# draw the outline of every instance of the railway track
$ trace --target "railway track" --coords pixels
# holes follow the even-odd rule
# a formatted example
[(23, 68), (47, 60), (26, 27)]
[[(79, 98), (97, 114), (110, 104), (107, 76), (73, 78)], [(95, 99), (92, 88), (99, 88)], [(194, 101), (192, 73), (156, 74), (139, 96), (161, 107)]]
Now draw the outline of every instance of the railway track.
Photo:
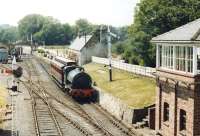
[[(87, 135), (105, 135), (112, 136), (112, 134), (108, 131), (98, 124), (94, 123), (89, 117), (86, 117), (84, 113), (80, 113), (80, 110), (79, 112), (77, 111), (81, 109), (79, 108), (75, 108), (70, 105), (65, 104), (65, 110), (66, 110), (70, 111), (66, 113), (70, 113), (75, 116), (76, 120), (72, 119), (72, 116), (67, 115), (63, 112), (60, 111), (62, 110), (57, 110), (60, 108), (55, 108), (58, 104), (58, 100), (48, 94), (46, 90), (42, 85), (38, 79), (36, 83), (31, 80), (31, 72), (30, 70), (29, 72), (29, 76), (28, 80), (29, 82), (29, 86), (27, 86), (27, 83), (23, 82), (27, 88), (29, 88), (30, 95), (31, 95), (34, 100), (33, 101), (33, 105), (34, 117), (36, 129), (36, 134), (39, 136), (44, 133), (47, 133), (55, 135), (62, 135), (62, 131), (56, 118), (54, 114), (54, 112), (55, 112), (64, 118), (68, 122), (74, 126), (74, 128), (78, 129), (82, 134)], [(49, 100), (53, 101), (54, 99), (54, 109), (52, 105), (53, 104), (50, 104)], [(49, 124), (44, 127), (43, 127), (45, 123)], [(64, 105), (63, 103), (59, 102), (60, 104)], [(36, 72), (36, 70), (31, 71)], [(32, 69), (34, 68), (33, 66)]]
[[(71, 97), (67, 96), (66, 97), (69, 102), (71, 102), (70, 105), (71, 103), (70, 107), (58, 99), (54, 96), (51, 96), (57, 101), (65, 106), (74, 110), (80, 115), (89, 120), (92, 122), (93, 122), (110, 134), (114, 135), (118, 136), (117, 135), (121, 136), (122, 135), (128, 136), (137, 135), (137, 133), (129, 127), (119, 120), (112, 116), (99, 105), (100, 104), (93, 103), (82, 105), (74, 103)], [(48, 64), (42, 64), (39, 59), (38, 61), (45, 71), (49, 74), (49, 71), (47, 70)], [(50, 92), (49, 95), (51, 95)]]
[(55, 116), (52, 108), (50, 104), (49, 105), (48, 97), (44, 92), (39, 90), (34, 84), (32, 80), (32, 75), (35, 74), (34, 76), (38, 76), (38, 74), (34, 68), (33, 67), (35, 66), (31, 65), (33, 71), (31, 71), (29, 63), (28, 65), (29, 70), (28, 72), (29, 76), (28, 83), (24, 83), (23, 81), (24, 84), (27, 88), (31, 97), (32, 101), (32, 108), (34, 120), (36, 133), (37, 136), (50, 135), (63, 136), (61, 129)]

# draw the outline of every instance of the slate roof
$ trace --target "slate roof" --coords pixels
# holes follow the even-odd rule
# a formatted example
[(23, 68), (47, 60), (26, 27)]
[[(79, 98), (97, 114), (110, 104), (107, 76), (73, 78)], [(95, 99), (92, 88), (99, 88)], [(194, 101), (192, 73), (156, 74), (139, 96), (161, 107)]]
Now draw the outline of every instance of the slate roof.
[(92, 37), (92, 35), (88, 35), (85, 37), (86, 36), (77, 37), (72, 43), (69, 47), (69, 48), (73, 50), (80, 51)]
[(157, 36), (153, 38), (152, 38), (151, 42), (171, 42), (169, 41), (178, 42), (193, 42), (200, 41), (200, 19), (198, 19), (196, 20), (191, 22), (187, 24), (177, 28), (168, 32)]

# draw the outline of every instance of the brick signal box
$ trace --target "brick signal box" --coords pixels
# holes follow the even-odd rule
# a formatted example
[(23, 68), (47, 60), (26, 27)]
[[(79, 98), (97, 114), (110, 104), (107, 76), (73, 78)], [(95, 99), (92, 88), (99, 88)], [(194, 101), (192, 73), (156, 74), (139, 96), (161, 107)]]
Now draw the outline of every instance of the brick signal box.
[(166, 33), (153, 38), (151, 42), (156, 44), (156, 66), (157, 70), (156, 75), (157, 85), (156, 89), (157, 93), (156, 98), (156, 131), (158, 135), (167, 136), (200, 136), (200, 62), (200, 19), (197, 20)]

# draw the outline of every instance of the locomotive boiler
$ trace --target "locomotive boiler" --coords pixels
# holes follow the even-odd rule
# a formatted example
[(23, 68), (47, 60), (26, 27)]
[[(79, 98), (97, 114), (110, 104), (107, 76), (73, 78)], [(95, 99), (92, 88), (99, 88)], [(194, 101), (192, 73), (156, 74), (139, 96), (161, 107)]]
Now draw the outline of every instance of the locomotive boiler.
[(51, 61), (51, 74), (52, 76), (62, 88), (70, 94), (73, 98), (77, 99), (81, 99), (85, 98), (89, 99), (93, 97), (94, 93), (94, 91), (92, 88), (92, 80), (90, 76), (90, 75), (85, 72), (83, 67), (78, 66), (74, 61), (59, 57), (56, 57), (55, 59)]

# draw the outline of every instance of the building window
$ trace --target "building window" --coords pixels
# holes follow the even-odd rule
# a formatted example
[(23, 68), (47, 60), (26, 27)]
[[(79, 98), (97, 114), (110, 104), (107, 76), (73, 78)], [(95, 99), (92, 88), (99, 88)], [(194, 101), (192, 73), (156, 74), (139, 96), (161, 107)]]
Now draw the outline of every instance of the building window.
[(175, 46), (160, 46), (159, 44), (159, 50), (158, 54), (159, 58), (159, 66), (164, 67), (162, 68), (173, 69), (179, 71), (187, 72), (192, 73), (193, 71), (193, 47)]
[(169, 121), (169, 104), (165, 102), (164, 105), (164, 114), (163, 112), (164, 117), (163, 119), (165, 121), (163, 122), (168, 121)]
[(185, 130), (186, 130), (186, 111), (181, 109), (180, 112), (180, 124), (179, 122), (180, 126), (180, 131)]
[(173, 69), (173, 46), (163, 46), (162, 49), (161, 62), (161, 66), (166, 68)]
[(187, 72), (193, 72), (193, 48), (192, 47), (188, 47), (187, 49), (187, 53), (188, 55), (186, 60), (187, 66)]
[(176, 70), (188, 72), (192, 73), (193, 67), (193, 48), (191, 47), (185, 47), (177, 46), (176, 49)]

